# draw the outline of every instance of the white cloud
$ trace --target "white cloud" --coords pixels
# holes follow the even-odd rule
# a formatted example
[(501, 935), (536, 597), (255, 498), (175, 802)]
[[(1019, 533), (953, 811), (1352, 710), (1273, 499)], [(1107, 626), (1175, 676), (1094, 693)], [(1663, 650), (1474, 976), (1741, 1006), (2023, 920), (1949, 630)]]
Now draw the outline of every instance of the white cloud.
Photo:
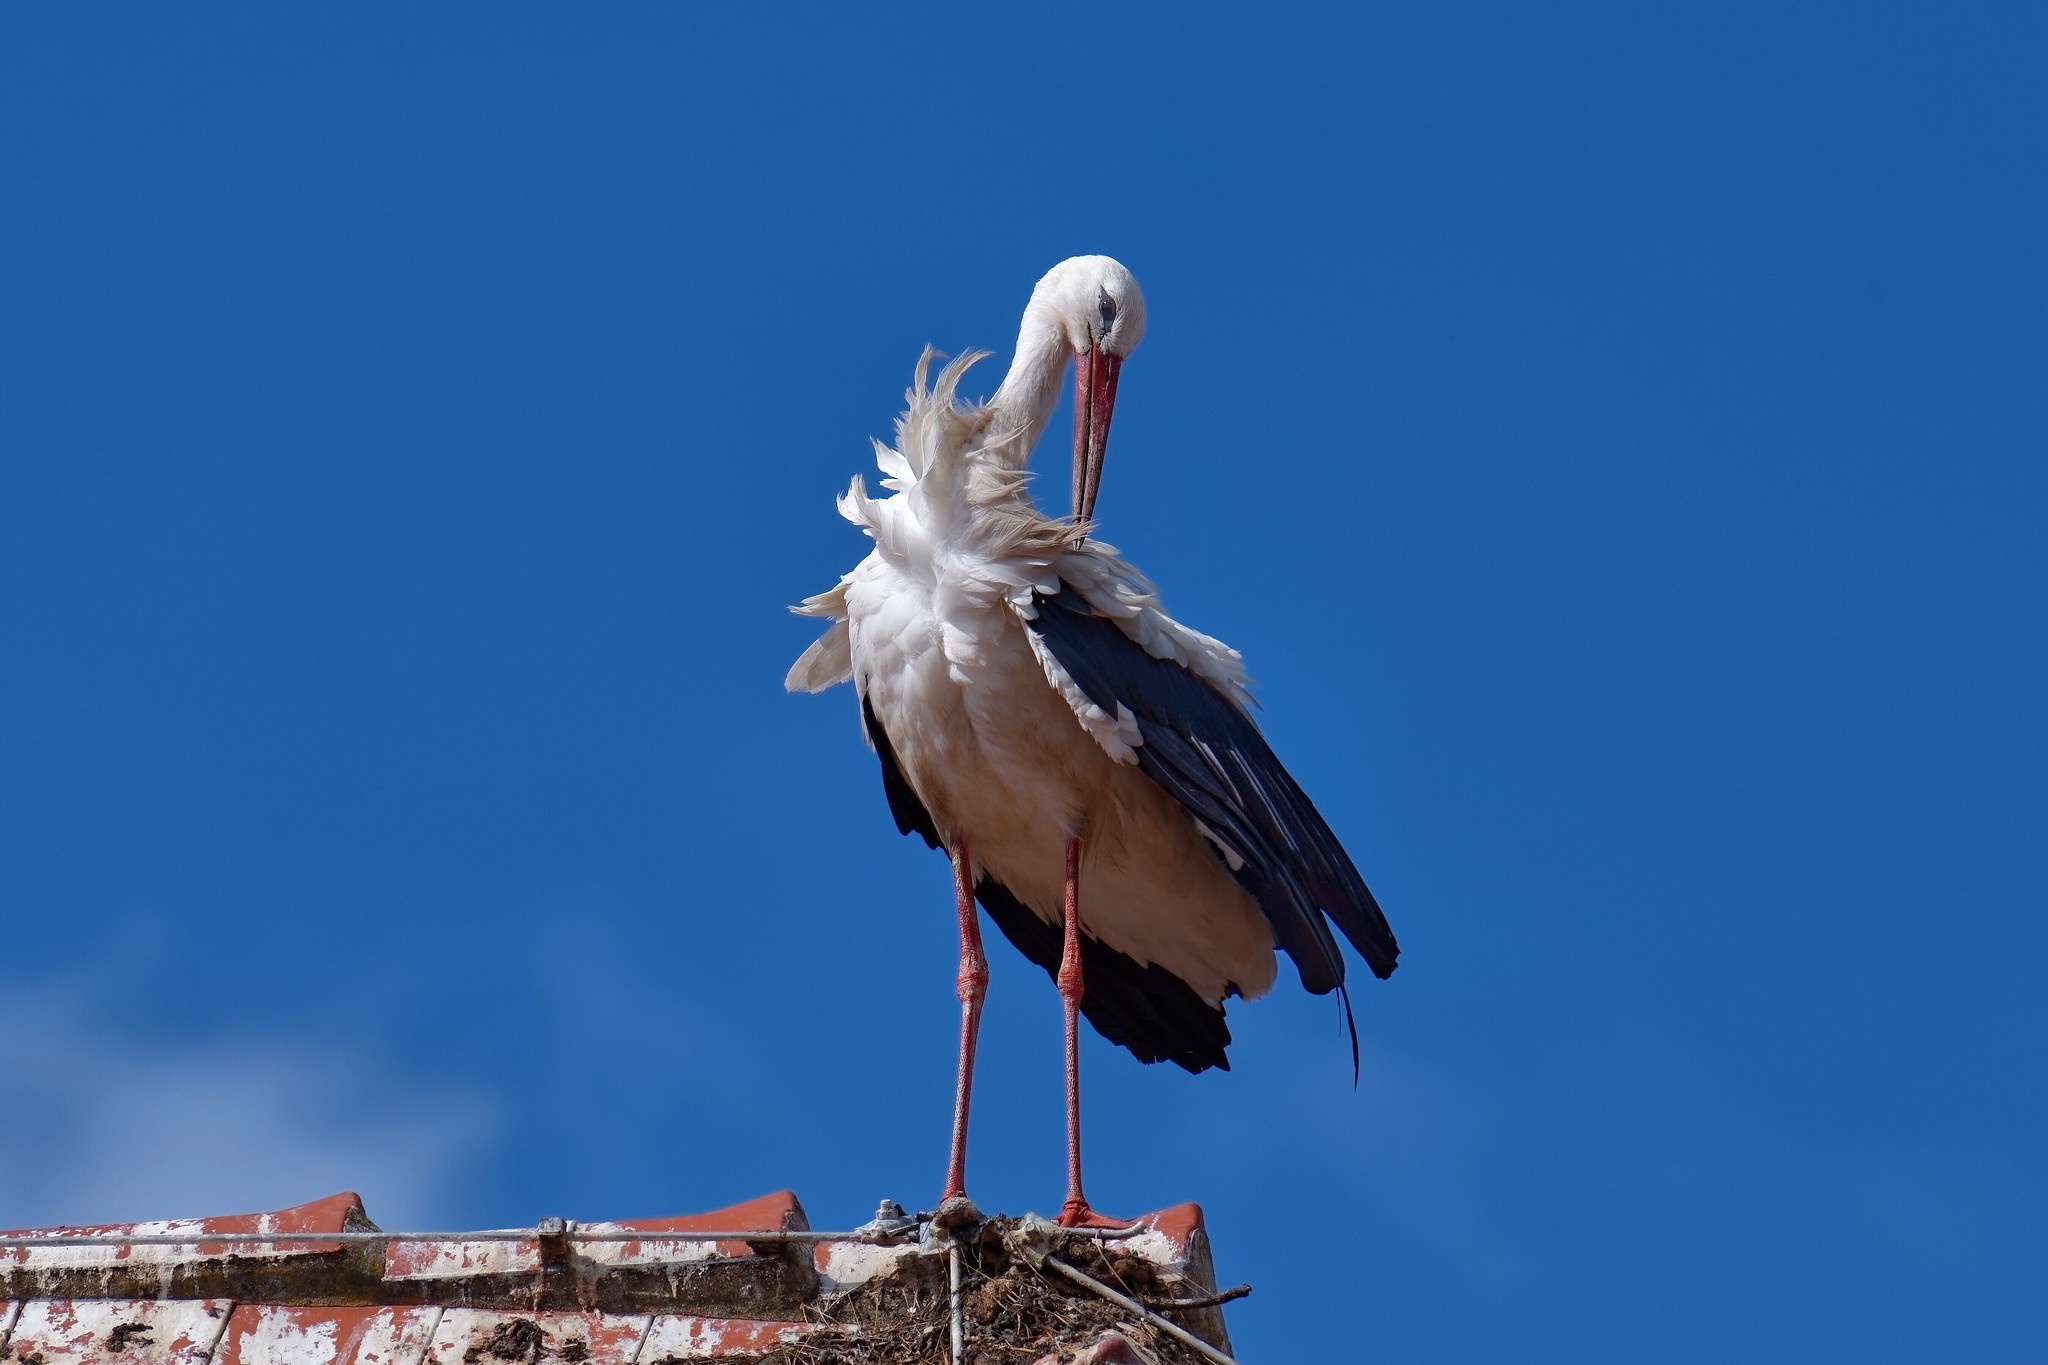
[(432, 1082), (381, 1075), (368, 1060), (330, 1043), (305, 1040), (303, 1007), (281, 1000), (278, 1009), (296, 1025), (291, 1033), (183, 1039), (105, 1007), (120, 983), (88, 984), (81, 972), (32, 985), (0, 979), (7, 1020), (0, 1049), (0, 1227), (129, 1221), (275, 1209), (352, 1188), (363, 1194), (371, 1216), (387, 1228), (432, 1224), (449, 1209), (452, 1178), (495, 1127), (488, 1104)]

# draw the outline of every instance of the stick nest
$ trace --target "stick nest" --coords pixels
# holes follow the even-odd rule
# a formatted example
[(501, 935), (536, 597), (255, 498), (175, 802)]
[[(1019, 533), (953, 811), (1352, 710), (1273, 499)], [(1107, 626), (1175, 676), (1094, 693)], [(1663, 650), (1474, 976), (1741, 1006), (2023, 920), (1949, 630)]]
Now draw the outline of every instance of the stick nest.
[[(963, 1246), (962, 1295), (968, 1365), (1027, 1365), (1046, 1358), (1061, 1362), (1091, 1345), (1106, 1331), (1115, 1329), (1159, 1365), (1204, 1365), (1200, 1356), (1138, 1316), (1048, 1269), (1042, 1270), (1011, 1254), (1002, 1237), (1016, 1220), (993, 1218)], [(947, 1255), (906, 1257), (895, 1271), (822, 1301), (810, 1310), (811, 1332), (760, 1357), (763, 1365), (951, 1365), (949, 1268)], [(1052, 1250), (1061, 1260), (1160, 1312), (1199, 1336), (1206, 1332), (1214, 1310), (1174, 1310), (1171, 1300), (1199, 1297), (1206, 1288), (1168, 1272), (1143, 1257), (1120, 1252), (1113, 1241), (1066, 1236)]]

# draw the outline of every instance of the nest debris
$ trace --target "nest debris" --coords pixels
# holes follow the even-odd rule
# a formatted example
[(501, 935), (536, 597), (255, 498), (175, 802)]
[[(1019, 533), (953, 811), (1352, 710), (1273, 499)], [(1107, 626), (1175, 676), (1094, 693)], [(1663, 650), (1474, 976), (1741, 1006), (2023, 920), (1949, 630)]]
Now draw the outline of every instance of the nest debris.
[[(963, 1312), (966, 1328), (965, 1365), (1032, 1365), (1040, 1361), (1064, 1362), (1082, 1356), (1108, 1332), (1119, 1333), (1142, 1354), (1104, 1358), (1148, 1360), (1161, 1365), (1206, 1365), (1198, 1354), (1133, 1313), (1013, 1254), (1003, 1235), (1016, 1227), (1016, 1219), (990, 1219), (975, 1236), (963, 1237)], [(904, 1258), (895, 1271), (823, 1300), (808, 1311), (811, 1331), (761, 1356), (761, 1365), (951, 1365), (948, 1257), (935, 1255)], [(1118, 1251), (1115, 1242), (1067, 1236), (1052, 1249), (1063, 1261), (1145, 1304), (1200, 1336), (1211, 1318), (1202, 1310), (1175, 1310), (1172, 1301), (1202, 1296), (1204, 1288), (1142, 1257)]]

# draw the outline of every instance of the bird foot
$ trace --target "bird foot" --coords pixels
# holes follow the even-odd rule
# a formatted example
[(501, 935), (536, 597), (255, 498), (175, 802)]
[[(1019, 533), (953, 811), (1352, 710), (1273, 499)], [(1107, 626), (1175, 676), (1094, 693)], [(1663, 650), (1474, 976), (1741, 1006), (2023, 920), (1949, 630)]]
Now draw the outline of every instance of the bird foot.
[(1107, 1217), (1096, 1212), (1082, 1199), (1069, 1197), (1065, 1202), (1056, 1220), (1057, 1225), (1067, 1228), (1088, 1228), (1119, 1229), (1129, 1226), (1128, 1220), (1120, 1220)]

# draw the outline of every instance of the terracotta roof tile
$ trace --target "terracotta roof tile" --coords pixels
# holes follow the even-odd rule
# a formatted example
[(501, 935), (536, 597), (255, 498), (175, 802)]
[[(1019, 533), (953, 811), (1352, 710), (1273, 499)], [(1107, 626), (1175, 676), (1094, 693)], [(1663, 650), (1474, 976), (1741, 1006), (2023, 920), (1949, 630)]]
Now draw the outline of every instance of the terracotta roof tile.
[(25, 1302), (7, 1340), (9, 1358), (20, 1365), (66, 1365), (70, 1362), (117, 1365), (207, 1365), (232, 1307), (222, 1300), (90, 1300), (44, 1299)]
[[(808, 1232), (804, 1210), (792, 1192), (782, 1191), (724, 1209), (687, 1216), (467, 1234), (440, 1241), (381, 1234), (350, 1192), (271, 1213), (0, 1234), (191, 1238), (182, 1243), (0, 1247), (0, 1365), (669, 1365), (701, 1359), (751, 1359), (814, 1330), (821, 1304), (847, 1303), (872, 1283), (893, 1294), (892, 1284), (942, 1285), (944, 1260), (910, 1240), (881, 1245), (835, 1237), (814, 1241), (707, 1239), (692, 1232)], [(1143, 1231), (1116, 1241), (1117, 1254), (1150, 1263), (1182, 1294), (1214, 1290), (1201, 1209), (1188, 1203), (1143, 1218)], [(207, 1236), (334, 1232), (335, 1240), (223, 1242)], [(1220, 1310), (1186, 1319), (1218, 1343), (1224, 1340)], [(648, 1236), (604, 1241), (604, 1233)]]
[(216, 1361), (218, 1365), (419, 1365), (443, 1310), (435, 1307), (362, 1307), (282, 1305), (246, 1303), (233, 1309)]
[(655, 1319), (640, 1357), (646, 1365), (669, 1360), (684, 1361), (759, 1354), (799, 1339), (809, 1328), (801, 1323), (719, 1318), (706, 1318), (683, 1315), (663, 1315)]
[(635, 1365), (652, 1317), (593, 1313), (546, 1312), (527, 1314), (498, 1310), (451, 1308), (445, 1310), (426, 1354), (426, 1365), (539, 1365), (543, 1362), (581, 1365)]

